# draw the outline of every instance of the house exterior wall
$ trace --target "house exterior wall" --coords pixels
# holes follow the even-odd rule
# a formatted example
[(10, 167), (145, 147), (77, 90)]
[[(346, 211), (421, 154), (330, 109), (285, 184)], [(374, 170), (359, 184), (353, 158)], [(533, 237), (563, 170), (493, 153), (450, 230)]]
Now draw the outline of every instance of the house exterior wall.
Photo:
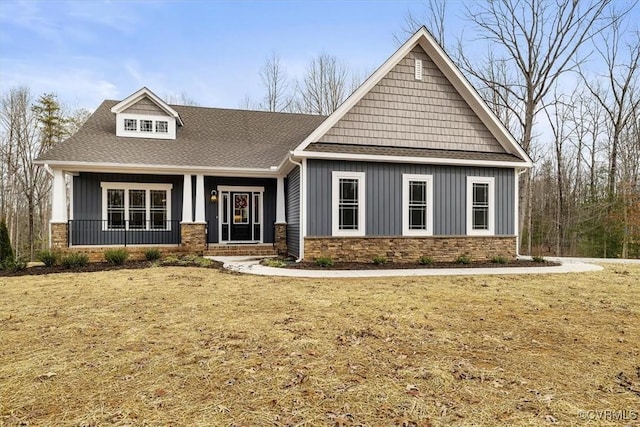
[[(504, 149), (422, 48), (418, 45), (404, 58), (331, 129), (317, 142), (409, 147), (456, 150), (493, 152), (504, 153)], [(422, 59), (423, 75), (422, 80), (415, 80), (415, 59)]]
[(300, 171), (299, 167), (295, 167), (289, 174), (286, 181), (286, 208), (287, 230), (287, 241), (288, 253), (292, 256), (298, 258), (300, 254), (300, 196)]
[(515, 235), (515, 181), (513, 169), (384, 163), (370, 162), (357, 162), (309, 159), (308, 163), (307, 188), (307, 236), (331, 236), (331, 205), (332, 171), (342, 171), (365, 172), (366, 176), (365, 191), (366, 236), (402, 236), (402, 174), (427, 174), (433, 176), (433, 220), (434, 236), (455, 236), (466, 235), (466, 198), (467, 176), (495, 177), (495, 235)]
[(183, 177), (162, 175), (97, 173), (89, 173), (83, 172), (73, 177), (73, 219), (70, 232), (71, 244), (76, 245), (118, 245), (123, 244), (124, 233), (120, 231), (102, 231), (102, 192), (101, 183), (106, 182), (133, 183), (172, 183), (171, 198), (171, 213), (172, 227), (170, 231), (131, 231), (127, 233), (128, 244), (163, 244), (167, 242), (180, 242), (180, 228), (178, 223), (181, 217)]
[(208, 200), (210, 191), (216, 189), (219, 185), (228, 186), (259, 186), (264, 187), (263, 202), (263, 243), (274, 243), (274, 227), (276, 215), (276, 188), (277, 184), (276, 179), (262, 178), (210, 177), (212, 176), (204, 176), (205, 195), (207, 198), (205, 205), (205, 217), (208, 222), (207, 242), (212, 243), (219, 243), (219, 237), (218, 204), (221, 200), (214, 204)]
[(125, 113), (130, 114), (151, 115), (168, 116), (166, 112), (164, 111), (153, 102), (145, 97), (140, 100), (122, 112)]

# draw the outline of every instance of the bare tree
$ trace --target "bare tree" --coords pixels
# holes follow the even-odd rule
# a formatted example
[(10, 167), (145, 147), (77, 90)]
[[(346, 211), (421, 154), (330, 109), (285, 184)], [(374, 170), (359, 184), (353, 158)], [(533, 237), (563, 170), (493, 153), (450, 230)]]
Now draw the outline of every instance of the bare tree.
[(634, 117), (640, 105), (640, 88), (638, 83), (640, 71), (640, 33), (636, 33), (635, 41), (626, 44), (626, 52), (622, 53), (622, 32), (620, 26), (620, 21), (616, 21), (612, 27), (612, 31), (602, 38), (601, 42), (604, 47), (595, 46), (596, 50), (606, 65), (608, 73), (600, 79), (595, 79), (582, 73), (586, 86), (604, 111), (607, 123), (611, 130), (608, 183), (608, 193), (611, 198), (615, 194), (621, 134)]
[(279, 112), (288, 110), (292, 101), (291, 95), (288, 90), (288, 80), (285, 69), (281, 62), (279, 57), (273, 52), (266, 60), (259, 74), (266, 92), (263, 101), (260, 106), (264, 110), (274, 112)]
[(415, 15), (412, 11), (408, 11), (405, 16), (405, 21), (402, 33), (394, 36), (395, 41), (400, 45), (406, 40), (407, 36), (415, 33), (420, 27), (425, 26), (429, 30), (441, 47), (445, 47), (445, 43), (446, 39), (445, 34), (446, 0), (427, 0), (425, 3), (426, 12), (420, 16)]
[[(496, 0), (489, 2), (479, 2), (467, 9), (467, 19), (477, 28), (480, 38), (501, 48), (504, 60), (515, 74), (515, 85), (507, 85), (494, 79), (481, 68), (476, 67), (465, 53), (460, 41), (457, 61), (464, 71), (485, 86), (509, 93), (513, 102), (504, 104), (503, 108), (512, 110), (521, 130), (521, 145), (528, 154), (531, 150), (536, 116), (544, 106), (543, 102), (562, 74), (576, 68), (584, 59), (580, 48), (615, 21), (605, 13), (613, 0), (594, 0), (588, 1), (562, 0), (551, 2), (544, 0)], [(520, 229), (526, 230), (527, 240), (527, 250), (531, 252), (531, 219), (530, 174), (525, 174), (520, 203), (528, 208), (521, 210)]]
[(347, 67), (334, 56), (322, 54), (312, 60), (307, 69), (302, 81), (297, 84), (296, 90), (297, 94), (294, 109), (299, 112), (313, 114), (328, 115), (335, 111), (338, 107), (346, 98), (349, 94), (349, 73)]
[(192, 98), (185, 92), (181, 92), (180, 94), (169, 94), (165, 95), (164, 100), (167, 104), (175, 105), (190, 106), (199, 106), (200, 104)]
[[(57, 142), (63, 136), (59, 131), (58, 125), (62, 121), (58, 118), (52, 119), (59, 109), (54, 107), (47, 107), (43, 100), (52, 98), (45, 95), (41, 98), (37, 108), (33, 108), (28, 88), (11, 89), (8, 94), (3, 98), (1, 112), (3, 125), (10, 138), (8, 142), (12, 147), (13, 152), (8, 167), (9, 172), (16, 178), (17, 187), (24, 198), (26, 204), (27, 222), (27, 234), (26, 245), (29, 258), (33, 259), (38, 240), (40, 244), (44, 243), (44, 230), (35, 230), (35, 219), (41, 215), (39, 211), (46, 202), (49, 193), (50, 181), (45, 170), (34, 163), (35, 159), (49, 146)], [(17, 237), (20, 230), (17, 215), (19, 203), (14, 199), (14, 205), (16, 210), (14, 243), (19, 250)], [(57, 123), (54, 127), (49, 128), (47, 123)]]

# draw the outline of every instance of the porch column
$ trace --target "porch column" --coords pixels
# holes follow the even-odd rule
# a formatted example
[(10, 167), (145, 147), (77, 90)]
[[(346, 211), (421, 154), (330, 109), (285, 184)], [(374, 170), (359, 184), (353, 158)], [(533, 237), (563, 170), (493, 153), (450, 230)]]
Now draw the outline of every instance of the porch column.
[(51, 222), (60, 223), (67, 223), (67, 199), (64, 171), (56, 169), (53, 172), (52, 199), (52, 215)]
[(67, 220), (68, 220), (67, 211), (67, 195), (66, 190), (65, 175), (63, 170), (53, 169), (52, 198), (52, 210), (51, 214), (49, 244), (51, 249), (58, 250), (64, 250), (69, 246), (68, 235), (69, 226)]
[(205, 223), (205, 203), (204, 180), (203, 175), (196, 175), (196, 190), (195, 213), (195, 223)]
[(286, 256), (288, 251), (287, 248), (287, 228), (285, 212), (285, 200), (284, 181), (284, 177), (277, 177), (276, 200), (276, 210), (275, 233), (275, 245), (278, 255), (282, 256)]
[(286, 223), (285, 210), (285, 202), (284, 181), (284, 177), (278, 177), (277, 180), (276, 203), (276, 224), (282, 223)]
[(186, 174), (184, 175), (183, 194), (183, 199), (182, 220), (181, 222), (185, 223), (189, 223), (193, 222), (192, 209), (192, 192), (191, 175)]
[(193, 222), (192, 182), (190, 174), (184, 174), (183, 197), (183, 207), (181, 227), (181, 248), (187, 252), (194, 253), (200, 255), (203, 253), (206, 247), (206, 242), (204, 216), (204, 187), (202, 175), (197, 175), (196, 180), (196, 189), (197, 193), (196, 208), (196, 221), (200, 221), (200, 214), (202, 218), (202, 222)]

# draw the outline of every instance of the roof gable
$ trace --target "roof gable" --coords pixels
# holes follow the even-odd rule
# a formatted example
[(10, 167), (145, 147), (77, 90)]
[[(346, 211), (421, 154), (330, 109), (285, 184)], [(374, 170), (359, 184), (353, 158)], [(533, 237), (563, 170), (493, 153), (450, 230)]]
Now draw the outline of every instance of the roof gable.
[[(416, 45), (400, 62), (352, 107), (342, 118), (318, 140), (322, 143), (333, 143), (452, 150), (505, 153), (505, 150), (424, 51), (420, 45)], [(422, 65), (422, 79), (417, 79), (414, 72), (416, 60)]]
[[(300, 152), (313, 143), (342, 143), (368, 145), (376, 145), (505, 153), (514, 155), (523, 160), (523, 166), (530, 166), (532, 161), (426, 29), (422, 27), (359, 87), (351, 96), (296, 148), (295, 152)], [(416, 80), (413, 71), (415, 58), (423, 61), (422, 80)], [(423, 92), (416, 95), (418, 85)]]
[(118, 114), (134, 112), (139, 114), (152, 115), (158, 115), (163, 112), (167, 115), (175, 118), (178, 125), (182, 126), (184, 124), (178, 113), (170, 106), (146, 87), (144, 87), (134, 93), (112, 107), (110, 112)]

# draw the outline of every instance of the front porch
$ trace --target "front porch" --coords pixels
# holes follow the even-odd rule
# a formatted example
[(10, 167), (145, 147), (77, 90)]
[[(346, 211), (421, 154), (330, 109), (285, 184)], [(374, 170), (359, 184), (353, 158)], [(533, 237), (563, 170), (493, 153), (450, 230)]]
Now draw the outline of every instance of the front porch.
[(177, 252), (211, 255), (253, 255), (264, 256), (287, 253), (286, 236), (284, 178), (221, 177), (198, 175), (167, 175), (104, 173), (83, 172), (71, 174), (69, 192), (65, 180), (66, 172), (54, 170), (52, 220), (50, 224), (51, 249), (63, 251), (67, 250), (94, 252), (113, 247), (126, 247), (135, 253), (154, 246), (167, 253)]

